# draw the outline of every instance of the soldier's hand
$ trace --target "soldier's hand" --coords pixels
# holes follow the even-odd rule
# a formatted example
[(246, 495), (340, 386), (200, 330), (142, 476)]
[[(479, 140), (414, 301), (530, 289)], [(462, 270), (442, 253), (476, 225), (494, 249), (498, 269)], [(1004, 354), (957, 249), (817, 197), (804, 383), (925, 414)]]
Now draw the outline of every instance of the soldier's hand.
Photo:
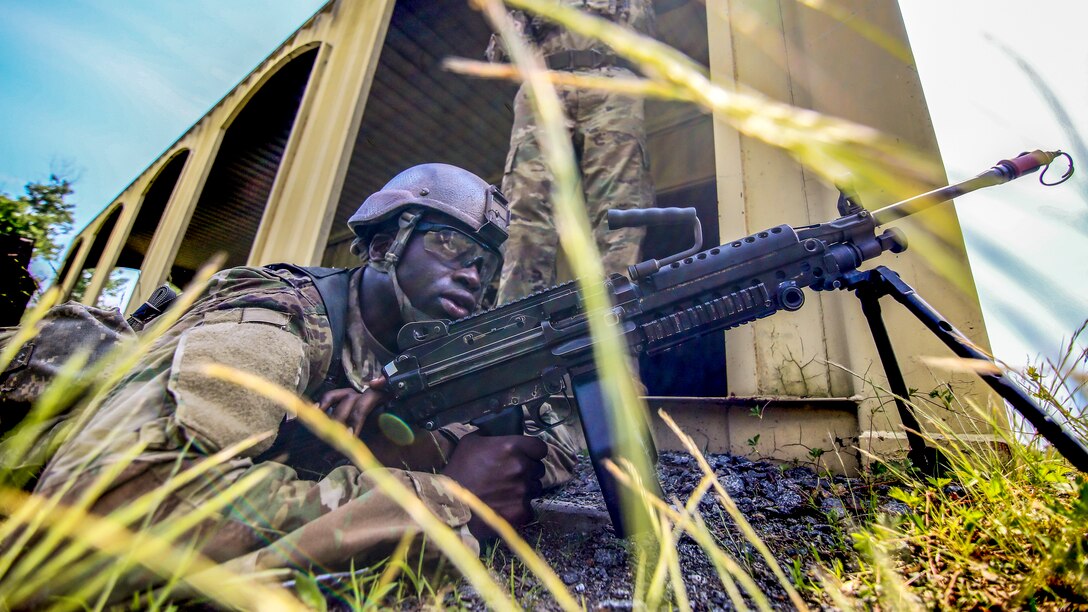
[(343, 424), (357, 437), (360, 435), (367, 418), (376, 408), (388, 401), (389, 395), (384, 391), (386, 380), (383, 376), (369, 381), (369, 388), (362, 393), (358, 392), (351, 388), (343, 388), (330, 391), (323, 395), (318, 407), (334, 420)]
[[(483, 436), (474, 432), (461, 439), (442, 473), (456, 481), (474, 494), (515, 527), (525, 524), (532, 518), (530, 500), (542, 493), (541, 479), (546, 471), (542, 462), (547, 453), (547, 445), (540, 439), (528, 436)], [(487, 539), (496, 535), (483, 521), (474, 516), (468, 524), (469, 530), (479, 539)]]

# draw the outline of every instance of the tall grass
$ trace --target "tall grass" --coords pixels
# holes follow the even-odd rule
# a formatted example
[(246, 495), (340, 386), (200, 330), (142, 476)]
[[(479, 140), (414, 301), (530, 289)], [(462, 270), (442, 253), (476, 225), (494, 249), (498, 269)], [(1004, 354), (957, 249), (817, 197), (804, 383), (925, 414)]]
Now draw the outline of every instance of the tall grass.
[[(1061, 601), (1086, 601), (1088, 485), (1073, 478), (1069, 466), (1043, 448), (1007, 437), (1008, 455), (966, 443), (950, 432), (939, 441), (954, 464), (950, 478), (926, 480), (907, 470), (894, 471), (901, 482), (894, 494), (911, 512), (856, 526), (856, 539), (867, 560), (854, 573), (824, 571), (824, 591), (811, 597), (841, 607), (907, 608), (1009, 605), (1038, 606)], [(69, 505), (19, 491), (30, 473), (22, 467), (44, 439), (47, 453), (86, 422), (108, 392), (200, 293), (200, 283), (146, 333), (87, 369), (77, 356), (7, 441), (10, 452), (0, 472), (0, 541), (0, 599), (5, 607), (103, 608), (114, 602), (131, 575), (163, 587), (143, 593), (139, 606), (164, 607), (174, 598), (202, 596), (223, 607), (291, 610), (305, 605), (276, 582), (289, 575), (248, 576), (199, 557), (185, 536), (193, 525), (222, 509), (260, 480), (259, 473), (228, 488), (191, 516), (155, 523), (149, 519), (169, 492), (221, 464), (258, 439), (250, 439), (173, 476), (168, 483), (104, 517), (89, 513), (93, 498), (143, 449), (134, 447), (122, 461), (100, 475), (83, 500)], [(907, 196), (936, 181), (933, 162), (867, 127), (782, 104), (742, 89), (727, 89), (709, 80), (704, 69), (674, 50), (609, 23), (542, 0), (508, 0), (510, 6), (533, 11), (585, 35), (597, 37), (640, 66), (650, 78), (611, 84), (632, 93), (689, 101), (723, 117), (744, 134), (778, 146), (833, 183), (845, 175)], [(618, 410), (617, 427), (645, 412), (614, 324), (605, 315), (611, 306), (597, 288), (604, 277), (584, 211), (578, 174), (554, 86), (604, 87), (603, 82), (549, 73), (515, 32), (499, 0), (475, 1), (506, 40), (513, 67), (486, 67), (463, 61), (452, 64), (458, 70), (527, 81), (543, 129), (540, 142), (554, 177), (557, 224), (572, 268), (582, 284), (607, 397)], [(636, 556), (634, 606), (691, 608), (677, 556), (677, 539), (686, 534), (705, 551), (733, 605), (739, 609), (773, 607), (741, 563), (718, 544), (698, 513), (698, 499), (711, 490), (776, 576), (794, 608), (805, 609), (807, 601), (737, 508), (691, 441), (677, 430), (702, 469), (703, 476), (690, 499), (662, 501), (641, 485), (652, 471), (649, 466), (620, 461), (609, 469), (630, 491), (624, 503), (653, 536)], [(463, 541), (380, 466), (365, 445), (314, 407), (290, 393), (244, 373), (213, 366), (207, 371), (279, 402), (362, 469), (415, 520), (430, 546), (436, 546), (492, 609), (517, 609), (520, 605)], [(452, 491), (497, 531), (556, 603), (564, 611), (583, 607), (528, 543), (464, 489)], [(351, 607), (364, 609), (398, 604), (394, 581), (422, 575), (405, 561), (409, 533), (384, 569), (352, 578)], [(1064, 363), (1063, 387), (1083, 398), (1083, 354)], [(1070, 409), (1065, 397), (1041, 386), (1034, 392), (1084, 429), (1083, 408)], [(300, 576), (293, 584), (309, 606), (321, 607), (314, 577)], [(40, 425), (72, 407), (72, 416), (53, 437), (44, 438)], [(29, 314), (18, 343), (27, 339), (54, 293)], [(998, 433), (986, 413), (979, 411), (980, 426)], [(807, 4), (836, 14), (833, 5), (808, 0)], [(15, 348), (0, 353), (0, 367), (12, 359)]]
[[(1088, 604), (1088, 482), (1052, 451), (1010, 439), (1007, 454), (992, 452), (952, 436), (941, 443), (953, 466), (942, 478), (923, 478), (912, 472), (899, 473), (900, 484), (890, 494), (908, 507), (909, 512), (859, 528), (854, 537), (867, 559), (861, 570), (849, 578), (849, 594), (864, 601), (902, 600), (904, 592), (926, 609), (999, 608), (1051, 609)], [(884, 577), (890, 577), (905, 586), (889, 587)]]
[[(75, 503), (62, 504), (60, 500), (75, 484), (75, 476), (52, 497), (33, 496), (21, 490), (45, 458), (90, 418), (112, 388), (145, 355), (149, 347), (192, 305), (221, 261), (214, 261), (198, 273), (191, 288), (142, 336), (122, 342), (94, 364), (86, 364), (86, 355), (74, 355), (38, 400), (26, 418), (4, 438), (0, 482), (0, 598), (6, 608), (51, 607), (60, 609), (101, 608), (116, 601), (116, 593), (129, 593), (118, 585), (134, 575), (143, 575), (142, 583), (168, 585), (156, 593), (147, 593), (143, 606), (166, 600), (177, 589), (191, 596), (206, 597), (227, 606), (246, 609), (284, 610), (301, 608), (297, 600), (278, 586), (240, 576), (199, 556), (184, 536), (196, 524), (212, 516), (260, 481), (260, 472), (238, 482), (195, 511), (179, 519), (152, 524), (150, 519), (169, 492), (202, 476), (260, 440), (252, 437), (176, 474), (158, 490), (147, 492), (105, 517), (88, 512), (98, 495), (144, 450), (140, 445), (129, 449), (119, 460), (100, 472)], [(51, 290), (25, 318), (10, 344), (0, 354), (0, 369), (8, 364), (22, 343), (33, 338), (42, 318), (60, 294)], [(55, 428), (42, 428), (59, 415), (66, 416)]]
[[(977, 405), (973, 397), (960, 397), (945, 384), (930, 394), (920, 393), (907, 400), (914, 412), (925, 419), (927, 445), (940, 449), (949, 466), (938, 476), (931, 476), (873, 457), (874, 463), (894, 477), (890, 497), (905, 505), (906, 511), (881, 515), (874, 504), (869, 522), (855, 524), (853, 535), (862, 563), (855, 573), (824, 571), (820, 579), (837, 604), (847, 600), (853, 606), (922, 609), (1004, 608), (1059, 609), (1088, 605), (1088, 481), (1014, 413), (1009, 417)], [(1083, 326), (1062, 349), (1061, 358), (1015, 372), (1002, 368), (1003, 375), (1023, 381), (1025, 389), (1082, 440), (1088, 425), (1081, 392), (1086, 373), (1085, 351), (1076, 345)], [(927, 415), (922, 401), (937, 401), (963, 415), (955, 427)], [(979, 443), (979, 433), (992, 442)], [(977, 365), (963, 366), (970, 373)]]

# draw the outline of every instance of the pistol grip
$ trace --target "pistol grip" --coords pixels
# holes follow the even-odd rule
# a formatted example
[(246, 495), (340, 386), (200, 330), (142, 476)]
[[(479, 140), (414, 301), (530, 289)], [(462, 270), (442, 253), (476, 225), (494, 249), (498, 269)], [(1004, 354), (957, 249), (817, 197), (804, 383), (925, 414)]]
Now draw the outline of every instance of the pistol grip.
[(471, 424), (476, 426), (483, 436), (521, 435), (524, 434), (522, 410), (520, 406), (512, 406), (500, 412), (485, 415), (471, 422)]

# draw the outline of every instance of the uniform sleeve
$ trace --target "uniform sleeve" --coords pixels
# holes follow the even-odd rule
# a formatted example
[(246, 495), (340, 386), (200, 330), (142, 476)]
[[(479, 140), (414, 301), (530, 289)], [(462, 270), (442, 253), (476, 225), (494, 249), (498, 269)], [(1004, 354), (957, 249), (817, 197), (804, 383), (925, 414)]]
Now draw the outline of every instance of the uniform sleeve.
[(270, 433), (269, 437), (245, 452), (244, 456), (254, 456), (270, 447), (286, 412), (280, 405), (231, 382), (208, 376), (202, 371), (205, 364), (222, 364), (256, 375), (276, 385), (302, 393), (310, 376), (305, 341), (290, 327), (290, 314), (266, 308), (234, 308), (206, 314), (203, 321), (183, 334), (175, 351), (167, 389), (176, 402), (175, 419), (202, 452), (214, 452), (255, 434)]
[[(228, 561), (227, 567), (236, 571), (251, 572), (284, 567), (307, 568), (322, 571), (347, 570), (353, 564), (357, 568), (390, 555), (406, 533), (420, 533), (420, 528), (403, 509), (375, 485), (370, 475), (352, 466), (344, 466), (335, 470), (319, 482), (297, 481), (286, 483), (276, 490), (270, 501), (256, 500), (246, 508), (262, 508), (261, 515), (236, 517), (247, 524), (266, 522), (275, 516), (270, 532), (279, 531), (282, 536), (263, 547)], [(389, 469), (387, 472), (416, 494), (428, 509), (458, 534), (465, 545), (478, 554), (479, 544), (466, 527), (471, 515), (468, 507), (449, 494), (445, 486), (446, 476)], [(422, 550), (426, 558), (435, 559), (442, 553), (433, 545), (421, 546), (422, 538), (417, 538), (412, 548), (414, 555)]]
[[(494, 33), (491, 37), (487, 48), (485, 52), (485, 57), (489, 62), (496, 63), (500, 63), (510, 61), (504, 46), (502, 38), (498, 33)], [(521, 11), (513, 11), (510, 13), (514, 22), (516, 30), (519, 34), (525, 34), (529, 21), (527, 15)]]

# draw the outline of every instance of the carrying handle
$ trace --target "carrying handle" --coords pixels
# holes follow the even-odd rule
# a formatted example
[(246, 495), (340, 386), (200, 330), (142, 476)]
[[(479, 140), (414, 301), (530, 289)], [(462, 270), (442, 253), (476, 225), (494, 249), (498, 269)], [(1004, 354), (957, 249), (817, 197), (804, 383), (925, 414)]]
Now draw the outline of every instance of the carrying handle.
[(696, 254), (701, 250), (703, 241), (701, 225), (694, 207), (679, 208), (669, 207), (667, 208), (655, 208), (620, 210), (608, 210), (606, 217), (608, 228), (611, 230), (629, 227), (639, 227), (682, 224), (691, 226), (693, 231), (693, 244), (691, 248), (661, 260), (651, 259), (629, 267), (628, 272), (633, 282), (657, 272), (660, 268)]

